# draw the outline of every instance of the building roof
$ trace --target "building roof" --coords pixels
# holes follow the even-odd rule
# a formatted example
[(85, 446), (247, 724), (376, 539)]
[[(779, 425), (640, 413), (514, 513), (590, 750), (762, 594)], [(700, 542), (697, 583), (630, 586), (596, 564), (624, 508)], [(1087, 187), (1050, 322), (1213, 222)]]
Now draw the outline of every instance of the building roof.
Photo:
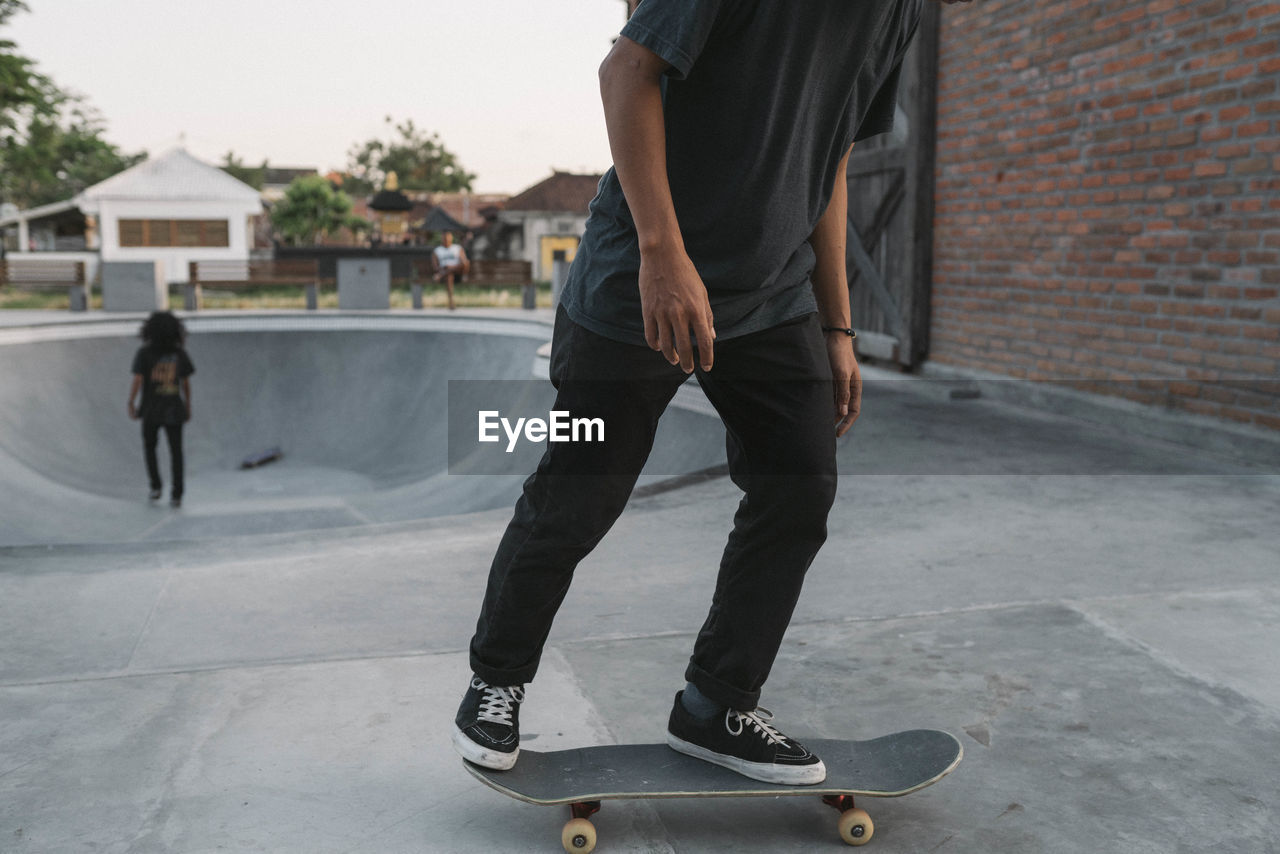
[(596, 194), (601, 174), (578, 174), (554, 171), (552, 175), (509, 199), (504, 207), (505, 211), (542, 211), (587, 214), (589, 204)]
[(472, 229), (482, 228), (485, 222), (479, 212), (485, 208), (496, 206), (502, 208), (510, 197), (506, 194), (476, 194), (467, 192), (431, 193), (429, 199), (432, 204), (441, 208), (454, 219)]
[(58, 215), (78, 209), (76, 203), (71, 200), (48, 204), (24, 210), (16, 210), (9, 215), (0, 216), (0, 228), (15, 224), (22, 220), (30, 221)]
[(468, 227), (454, 218), (443, 207), (435, 206), (427, 213), (420, 225), (416, 226), (420, 231), (439, 232), (449, 231), (459, 233), (467, 231)]
[(264, 169), (263, 176), (263, 182), (264, 186), (276, 185), (287, 186), (295, 179), (319, 174), (317, 169), (311, 168), (283, 167), (273, 167), (269, 166)]
[(100, 199), (119, 199), (161, 201), (192, 200), (241, 201), (251, 205), (261, 203), (258, 191), (228, 174), (220, 168), (203, 162), (181, 148), (175, 148), (157, 157), (149, 159), (84, 190), (73, 200), (83, 209), (95, 212)]
[(369, 201), (368, 207), (376, 211), (406, 211), (413, 209), (413, 204), (404, 193), (397, 190), (385, 189), (380, 191)]
[(421, 221), (435, 208), (440, 208), (450, 217), (467, 229), (478, 230), (484, 227), (485, 220), (480, 211), (492, 208), (500, 210), (510, 196), (506, 194), (478, 194), (467, 192), (434, 192), (409, 190), (407, 194), (413, 203), (413, 209), (409, 216), (413, 222)]

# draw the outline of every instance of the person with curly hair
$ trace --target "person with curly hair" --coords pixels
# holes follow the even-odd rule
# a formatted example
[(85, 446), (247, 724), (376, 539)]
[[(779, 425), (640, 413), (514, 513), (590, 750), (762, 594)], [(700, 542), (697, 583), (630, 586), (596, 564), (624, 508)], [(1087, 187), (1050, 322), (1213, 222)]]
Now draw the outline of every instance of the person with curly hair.
[(128, 399), (128, 414), (131, 419), (141, 420), (144, 451), (150, 487), (149, 500), (157, 501), (164, 491), (157, 460), (158, 433), (163, 429), (170, 451), (172, 487), (170, 505), (175, 508), (180, 507), (184, 490), (184, 462), (182, 442), (183, 425), (192, 418), (190, 377), (196, 370), (184, 347), (186, 334), (185, 326), (171, 311), (152, 312), (142, 326), (139, 334), (144, 343), (135, 354), (132, 367), (132, 382)]

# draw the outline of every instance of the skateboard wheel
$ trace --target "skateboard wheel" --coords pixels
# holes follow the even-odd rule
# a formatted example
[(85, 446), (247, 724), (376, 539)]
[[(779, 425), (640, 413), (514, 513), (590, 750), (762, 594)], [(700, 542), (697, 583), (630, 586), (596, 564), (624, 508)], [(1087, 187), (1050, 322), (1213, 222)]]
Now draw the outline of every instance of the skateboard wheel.
[(853, 808), (842, 813), (838, 822), (838, 827), (841, 838), (849, 845), (860, 846), (870, 841), (874, 832), (874, 825), (868, 813), (860, 808)]
[(586, 818), (574, 818), (566, 823), (562, 832), (562, 843), (565, 851), (571, 854), (589, 854), (595, 847), (597, 839), (595, 828)]

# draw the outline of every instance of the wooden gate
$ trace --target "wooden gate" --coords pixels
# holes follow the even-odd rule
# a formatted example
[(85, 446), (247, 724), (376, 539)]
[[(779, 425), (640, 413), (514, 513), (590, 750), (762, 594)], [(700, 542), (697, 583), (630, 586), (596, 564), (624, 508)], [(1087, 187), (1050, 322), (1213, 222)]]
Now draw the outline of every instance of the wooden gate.
[(858, 353), (912, 368), (927, 356), (932, 272), (932, 227), (934, 196), (935, 98), (940, 12), (938, 4), (926, 2), (915, 39), (903, 61), (894, 131), (855, 144), (849, 163), (849, 218), (847, 240), (847, 261), (853, 322), (858, 334)]

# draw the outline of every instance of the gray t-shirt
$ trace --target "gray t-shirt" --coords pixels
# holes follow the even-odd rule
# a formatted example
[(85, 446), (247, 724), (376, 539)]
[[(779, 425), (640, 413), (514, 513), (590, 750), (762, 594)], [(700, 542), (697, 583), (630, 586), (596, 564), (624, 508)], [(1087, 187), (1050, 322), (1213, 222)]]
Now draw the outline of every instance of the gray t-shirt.
[[(807, 241), (829, 202), (839, 162), (853, 141), (892, 129), (901, 61), (918, 24), (922, 0), (643, 0), (621, 33), (671, 64), (663, 82), (668, 178), (686, 250), (708, 289), (718, 341), (761, 330), (817, 310), (809, 281), (815, 257)], [(640, 260), (636, 229), (614, 169), (603, 176), (561, 299), (571, 319), (598, 334), (623, 342), (645, 344), (637, 278)]]

